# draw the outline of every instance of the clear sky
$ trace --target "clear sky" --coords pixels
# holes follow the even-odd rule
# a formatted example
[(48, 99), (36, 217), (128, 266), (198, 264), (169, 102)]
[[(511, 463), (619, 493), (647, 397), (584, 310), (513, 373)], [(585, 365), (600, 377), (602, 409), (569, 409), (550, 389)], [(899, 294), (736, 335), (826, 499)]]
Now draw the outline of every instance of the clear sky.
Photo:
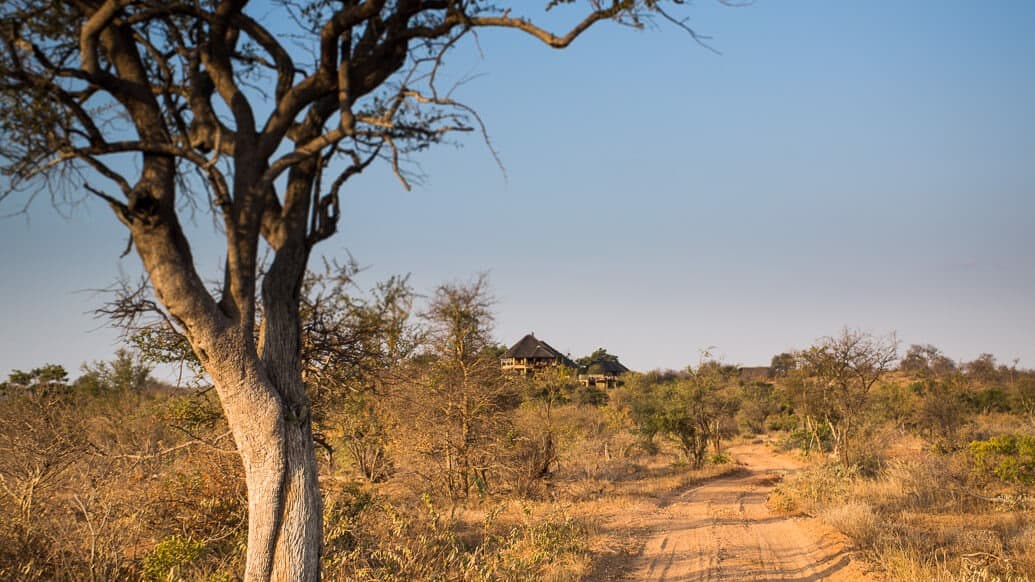
[[(382, 168), (351, 182), (339, 235), (318, 249), (330, 257), (350, 252), (367, 266), (366, 284), (393, 273), (410, 273), (419, 291), (487, 269), (498, 299), (497, 336), (508, 345), (529, 331), (577, 357), (603, 345), (633, 369), (684, 367), (709, 345), (729, 362), (756, 365), (849, 325), (880, 334), (896, 330), (903, 343), (933, 343), (954, 359), (972, 359), (982, 351), (1035, 368), (1035, 33), (1035, 2), (762, 0), (737, 9), (702, 0), (686, 10), (698, 31), (711, 36), (720, 56), (703, 49), (671, 25), (644, 32), (603, 25), (563, 52), (546, 49), (518, 33), (490, 30), (479, 35), (482, 55), (470, 44), (454, 55), (452, 72), (480, 74), (456, 95), (479, 109), (508, 172), (505, 181), (487, 149), (473, 138), (418, 158), (427, 180), (408, 193)], [(106, 287), (120, 274), (140, 271), (135, 254), (120, 260), (126, 236), (105, 207), (90, 201), (60, 216), (42, 200), (24, 217), (0, 220), (0, 374), (55, 361), (75, 371), (83, 361), (108, 358), (118, 346), (115, 333), (89, 317), (102, 298), (86, 290)], [(207, 235), (195, 254), (209, 267), (222, 262), (215, 236)], [(198, 231), (206, 232), (207, 218), (198, 217)]]

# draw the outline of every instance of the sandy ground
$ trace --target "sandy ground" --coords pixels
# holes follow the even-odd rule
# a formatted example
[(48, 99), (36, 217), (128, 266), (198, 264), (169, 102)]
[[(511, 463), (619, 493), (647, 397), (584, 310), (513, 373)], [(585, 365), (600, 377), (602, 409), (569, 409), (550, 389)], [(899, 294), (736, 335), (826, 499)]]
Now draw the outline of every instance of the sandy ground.
[(692, 489), (674, 492), (659, 499), (655, 510), (630, 524), (628, 535), (640, 541), (638, 553), (599, 569), (589, 578), (597, 580), (639, 580), (661, 582), (719, 580), (788, 580), (799, 581), (872, 579), (852, 558), (845, 537), (815, 518), (774, 515), (765, 506), (766, 496), (783, 476), (797, 470), (800, 465), (792, 458), (774, 453), (761, 443), (735, 446), (728, 451), (743, 468), (735, 474), (706, 482)]

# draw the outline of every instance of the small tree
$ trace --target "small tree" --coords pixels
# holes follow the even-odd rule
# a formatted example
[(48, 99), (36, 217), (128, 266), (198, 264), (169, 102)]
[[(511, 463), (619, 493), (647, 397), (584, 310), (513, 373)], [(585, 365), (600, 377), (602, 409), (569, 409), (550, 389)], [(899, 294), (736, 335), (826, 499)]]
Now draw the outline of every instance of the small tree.
[(526, 494), (531, 493), (533, 485), (547, 478), (558, 459), (556, 428), (554, 413), (557, 407), (571, 401), (579, 385), (572, 369), (562, 366), (542, 368), (533, 376), (524, 378), (524, 397), (521, 407), (527, 414), (525, 423), (516, 423), (513, 442), (509, 444), (510, 451), (508, 469), (513, 475), (512, 483), (518, 492)]
[(642, 377), (627, 389), (629, 393), (630, 414), (639, 431), (649, 441), (657, 434), (662, 434), (672, 440), (679, 448), (681, 456), (696, 469), (704, 463), (710, 445), (715, 454), (721, 453), (721, 441), (728, 436), (733, 416), (737, 411), (737, 401), (730, 392), (737, 368), (710, 361), (695, 367), (688, 367), (685, 373), (669, 376), (655, 374)]
[(108, 394), (138, 394), (154, 381), (150, 376), (152, 369), (142, 358), (139, 354), (135, 354), (124, 348), (118, 350), (114, 359), (109, 362), (103, 361), (96, 361), (91, 364), (84, 364), (82, 368), (83, 374), (75, 383), (76, 388), (95, 395)]
[(46, 364), (28, 371), (14, 370), (10, 373), (7, 381), (0, 384), (0, 395), (7, 393), (21, 393), (28, 392), (38, 394), (43, 394), (53, 392), (61, 392), (67, 390), (68, 375), (64, 367), (54, 364)]
[(389, 427), (377, 398), (384, 394), (387, 385), (398, 381), (396, 369), (413, 354), (422, 341), (419, 329), (410, 321), (415, 294), (406, 277), (395, 276), (379, 283), (368, 293), (362, 293), (354, 280), (360, 269), (351, 261), (343, 265), (325, 262), (323, 271), (308, 273), (303, 283), (301, 308), (302, 322), (302, 371), (304, 381), (312, 402), (314, 436), (332, 466), (338, 438), (359, 473), (368, 480), (378, 481), (388, 477), (392, 464), (387, 448)]
[(959, 430), (966, 421), (964, 402), (966, 391), (966, 378), (958, 373), (951, 376), (938, 379), (930, 379), (920, 384), (920, 401), (917, 411), (917, 425), (937, 446), (945, 450), (953, 450), (957, 447)]
[(956, 371), (956, 364), (942, 353), (940, 349), (930, 344), (924, 345), (913, 344), (907, 350), (899, 364), (898, 369), (922, 378), (934, 376), (943, 377)]
[(490, 295), (487, 277), (483, 274), (468, 283), (441, 284), (434, 292), (422, 317), (428, 325), (428, 343), (424, 361), (413, 365), (413, 380), (402, 387), (402, 413), (406, 415), (401, 424), (412, 425), (417, 449), (437, 467), (431, 480), (455, 500), (466, 498), (474, 491), (487, 491), (498, 467), (497, 438), (506, 434), (504, 409), (514, 404), (512, 391), (491, 351), (492, 307), (494, 301)]
[(739, 366), (725, 364), (712, 360), (700, 364), (696, 370), (692, 369), (688, 370), (695, 381), (709, 387), (710, 397), (710, 412), (711, 417), (708, 438), (714, 454), (718, 457), (722, 454), (722, 441), (731, 437), (737, 433), (737, 429), (734, 418), (740, 407), (740, 402), (736, 392), (737, 380), (740, 374)]
[(629, 416), (635, 425), (635, 429), (641, 439), (643, 448), (652, 453), (656, 452), (658, 447), (655, 441), (656, 436), (663, 432), (662, 415), (662, 407), (663, 403), (659, 397), (658, 382), (657, 375), (634, 375), (621, 390), (623, 397), (624, 403), (628, 408)]
[(829, 428), (834, 441), (834, 450), (843, 465), (850, 466), (854, 458), (854, 441), (867, 408), (871, 389), (890, 368), (897, 358), (897, 340), (893, 334), (885, 337), (878, 337), (845, 328), (839, 336), (822, 338), (818, 343), (800, 354), (803, 369), (818, 391), (818, 402), (814, 402), (818, 413)]
[(683, 380), (664, 386), (659, 395), (663, 403), (660, 418), (660, 425), (665, 434), (680, 447), (681, 456), (695, 468), (700, 467), (704, 462), (710, 439), (712, 424), (710, 395), (707, 387), (698, 382)]
[(797, 361), (793, 353), (783, 352), (772, 357), (769, 369), (769, 377), (774, 378), (782, 378), (787, 376), (796, 367)]
[[(342, 405), (335, 417), (335, 423), (347, 453), (359, 473), (370, 482), (384, 481), (392, 472), (394, 464), (388, 448), (391, 433), (375, 396), (370, 393), (350, 393), (340, 401)], [(333, 453), (333, 448), (328, 444), (321, 443), (327, 448), (329, 455)]]
[[(801, 439), (800, 446), (805, 454), (824, 450), (828, 443), (828, 429), (824, 421), (824, 414), (827, 409), (826, 394), (822, 387), (820, 379), (809, 374), (809, 372), (797, 365), (779, 384), (786, 399), (793, 409), (798, 419), (797, 432)], [(797, 357), (804, 362), (800, 353)]]
[(769, 382), (744, 382), (738, 391), (739, 409), (738, 417), (743, 423), (747, 429), (756, 434), (763, 434), (766, 429), (766, 420), (772, 415), (780, 411), (780, 403), (777, 398), (774, 385)]
[(1016, 387), (1016, 407), (1026, 420), (1031, 428), (1035, 430), (1035, 372), (1031, 371), (1026, 371), (1017, 382)]
[(982, 353), (974, 360), (964, 364), (964, 368), (967, 375), (975, 381), (984, 385), (995, 383), (1001, 380), (1001, 375), (994, 356), (988, 353)]
[(581, 368), (596, 362), (606, 361), (611, 362), (618, 362), (618, 356), (608, 353), (606, 349), (601, 347), (597, 349), (591, 354), (583, 357), (576, 360), (576, 364)]

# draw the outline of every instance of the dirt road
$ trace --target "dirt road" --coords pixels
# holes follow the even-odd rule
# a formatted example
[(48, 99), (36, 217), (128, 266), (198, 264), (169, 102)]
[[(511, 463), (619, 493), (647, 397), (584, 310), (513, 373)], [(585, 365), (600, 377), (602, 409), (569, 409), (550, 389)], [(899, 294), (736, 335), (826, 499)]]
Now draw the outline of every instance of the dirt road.
[(663, 498), (645, 529), (648, 533), (642, 552), (625, 571), (624, 579), (663, 582), (709, 580), (784, 580), (805, 581), (828, 580), (864, 580), (869, 578), (858, 563), (853, 562), (843, 536), (816, 519), (772, 514), (765, 505), (766, 497), (782, 476), (795, 471), (799, 465), (791, 458), (774, 455), (761, 444), (736, 446), (729, 451), (744, 468), (733, 475), (706, 482), (697, 487)]

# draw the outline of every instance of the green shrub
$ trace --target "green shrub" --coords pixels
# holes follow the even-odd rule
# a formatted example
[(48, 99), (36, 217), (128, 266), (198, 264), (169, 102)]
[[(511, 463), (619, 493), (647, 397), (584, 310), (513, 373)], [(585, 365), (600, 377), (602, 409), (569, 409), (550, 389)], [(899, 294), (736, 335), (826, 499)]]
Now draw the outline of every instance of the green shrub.
[(191, 394), (170, 399), (159, 407), (159, 419), (174, 426), (178, 426), (190, 431), (198, 431), (215, 427), (223, 420), (223, 414), (220, 405), (207, 394)]
[(972, 441), (969, 446), (976, 476), (986, 479), (993, 476), (1003, 482), (1028, 485), (1035, 484), (1035, 436), (1010, 434), (993, 437), (987, 440)]
[(728, 454), (724, 453), (713, 453), (709, 455), (708, 462), (712, 464), (718, 465), (723, 464), (728, 464), (732, 462), (731, 458)]
[(604, 390), (595, 386), (584, 386), (580, 385), (573, 391), (572, 400), (576, 403), (585, 406), (601, 406), (606, 405), (609, 399), (609, 394)]
[(329, 491), (324, 492), (325, 505), (323, 518), (324, 524), (324, 557), (334, 560), (355, 550), (358, 544), (357, 533), (365, 513), (374, 507), (376, 500), (371, 491), (356, 483), (349, 482), (341, 485), (337, 491)]
[(993, 386), (967, 395), (966, 401), (975, 412), (1008, 412), (1011, 408), (1008, 396), (1001, 387)]
[(827, 424), (820, 424), (814, 432), (799, 424), (794, 430), (789, 432), (783, 445), (785, 449), (798, 449), (806, 456), (812, 453), (816, 453), (829, 452), (833, 450), (834, 439), (829, 427)]
[(561, 513), (544, 516), (533, 520), (531, 514), (526, 509), (526, 522), (512, 529), (509, 534), (496, 540), (499, 545), (499, 554), (491, 557), (495, 563), (490, 579), (523, 580), (533, 580), (542, 579), (545, 572), (549, 571), (551, 565), (572, 556), (584, 553), (587, 547), (588, 530), (585, 524), (576, 518)]
[(771, 415), (766, 419), (765, 426), (766, 430), (771, 431), (791, 431), (797, 428), (799, 423), (798, 417), (791, 411), (784, 411)]
[(205, 551), (205, 543), (175, 535), (160, 541), (150, 553), (143, 558), (143, 579), (150, 581), (161, 581), (182, 578), (187, 567), (201, 558)]

